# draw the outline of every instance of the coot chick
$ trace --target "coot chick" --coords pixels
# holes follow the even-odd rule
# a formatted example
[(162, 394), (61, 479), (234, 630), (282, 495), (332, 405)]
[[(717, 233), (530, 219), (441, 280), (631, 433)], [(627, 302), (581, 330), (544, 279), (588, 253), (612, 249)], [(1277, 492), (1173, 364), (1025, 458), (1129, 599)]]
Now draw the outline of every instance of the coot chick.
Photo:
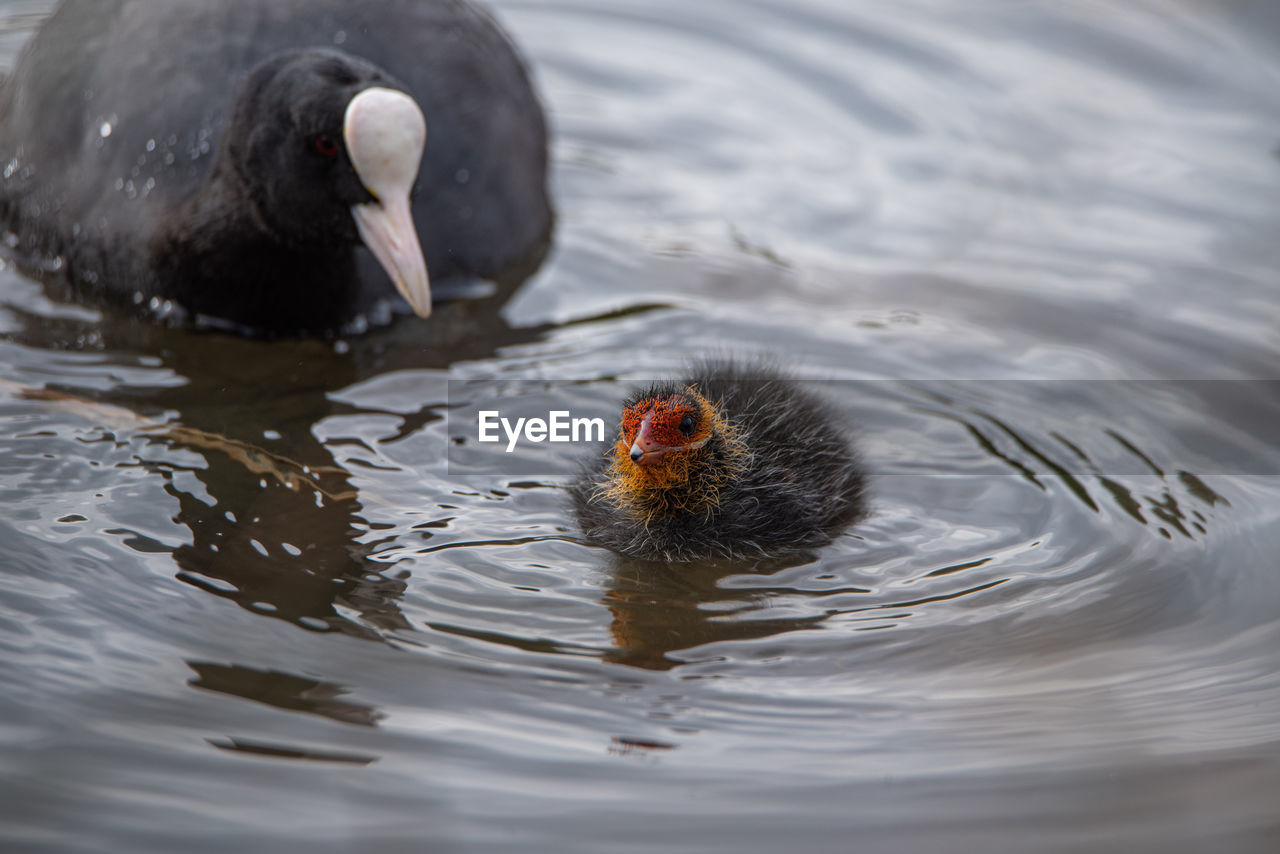
[(423, 316), (432, 308), (428, 277), (492, 277), (540, 252), (552, 222), (546, 187), (546, 125), (540, 105), (513, 44), (489, 15), (465, 0), (161, 0), (64, 0), (29, 42), (0, 88), (0, 224), (14, 234), (17, 261), (40, 271), (52, 257), (79, 296), (154, 309), (172, 303), (214, 325), (277, 333), (319, 332), (351, 327), (407, 305)]
[(862, 514), (865, 478), (847, 437), (835, 424), (835, 415), (820, 398), (798, 387), (793, 380), (766, 366), (711, 362), (695, 365), (688, 380), (657, 384), (631, 396), (624, 405), (618, 434), (611, 451), (572, 487), (572, 498), (586, 540), (626, 555), (670, 561), (769, 554), (821, 545)]

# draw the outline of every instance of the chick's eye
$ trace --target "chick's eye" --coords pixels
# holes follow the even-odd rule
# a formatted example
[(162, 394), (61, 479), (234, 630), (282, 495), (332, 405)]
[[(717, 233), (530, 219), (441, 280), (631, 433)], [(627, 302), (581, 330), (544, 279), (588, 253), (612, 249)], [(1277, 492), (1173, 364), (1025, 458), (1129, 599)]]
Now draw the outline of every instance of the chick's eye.
[(678, 426), (679, 430), (687, 436), (693, 432), (695, 425), (695, 421), (692, 414), (686, 414), (680, 422)]
[(319, 154), (325, 157), (335, 157), (339, 152), (339, 147), (336, 141), (326, 134), (317, 134), (312, 139), (312, 148)]

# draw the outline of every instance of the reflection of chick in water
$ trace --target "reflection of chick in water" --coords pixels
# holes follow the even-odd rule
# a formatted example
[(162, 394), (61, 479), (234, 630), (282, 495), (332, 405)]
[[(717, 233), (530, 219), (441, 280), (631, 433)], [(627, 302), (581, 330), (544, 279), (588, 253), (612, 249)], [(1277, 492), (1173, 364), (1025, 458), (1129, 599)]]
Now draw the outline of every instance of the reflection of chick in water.
[(587, 540), (630, 556), (673, 561), (766, 554), (820, 545), (862, 513), (864, 480), (854, 453), (823, 402), (769, 368), (720, 362), (698, 365), (688, 381), (656, 385), (630, 398), (624, 406), (619, 434), (611, 454), (572, 488), (576, 510)]
[[(613, 617), (609, 626), (614, 646), (604, 654), (607, 661), (653, 670), (666, 670), (702, 657), (686, 651), (703, 645), (765, 638), (821, 625), (829, 616), (821, 608), (812, 613), (798, 613), (790, 607), (773, 608), (778, 602), (804, 600), (815, 594), (811, 591), (792, 587), (785, 577), (788, 569), (813, 564), (817, 556), (810, 550), (797, 550), (776, 557), (672, 563), (615, 557), (602, 601)], [(834, 592), (855, 595), (869, 593), (864, 588), (847, 587)], [(816, 595), (832, 595), (829, 586)], [(736, 583), (722, 584), (728, 577), (736, 577)]]

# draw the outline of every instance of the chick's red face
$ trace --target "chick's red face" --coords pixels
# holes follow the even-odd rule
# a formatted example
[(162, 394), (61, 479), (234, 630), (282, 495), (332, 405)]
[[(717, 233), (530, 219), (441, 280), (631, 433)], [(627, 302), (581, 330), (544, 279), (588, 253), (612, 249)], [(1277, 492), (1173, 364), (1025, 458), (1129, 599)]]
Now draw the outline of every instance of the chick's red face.
[(621, 438), (618, 450), (620, 457), (624, 452), (634, 464), (655, 467), (674, 455), (702, 447), (711, 435), (712, 424), (704, 401), (686, 394), (673, 394), (668, 396), (644, 399), (625, 409), (622, 416)]

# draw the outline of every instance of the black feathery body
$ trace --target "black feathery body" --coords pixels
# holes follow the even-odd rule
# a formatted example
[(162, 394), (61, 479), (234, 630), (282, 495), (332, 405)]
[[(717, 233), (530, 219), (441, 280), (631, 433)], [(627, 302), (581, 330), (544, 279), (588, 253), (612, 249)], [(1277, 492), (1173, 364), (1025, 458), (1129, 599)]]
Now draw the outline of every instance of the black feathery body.
[(516, 47), (487, 11), (467, 0), (85, 0), (62, 0), (25, 47), (0, 87), (0, 227), (15, 235), (5, 253), (33, 273), (55, 268), (78, 298), (148, 311), (167, 300), (218, 325), (275, 335), (343, 330), (395, 310), (408, 310), (388, 276), (358, 239), (348, 206), (369, 199), (340, 156), (326, 175), (306, 147), (306, 134), (322, 132), (341, 143), (342, 110), (354, 90), (372, 84), (406, 91), (427, 118), (427, 142), (413, 194), (413, 215), (431, 280), (497, 276), (543, 253), (553, 218), (547, 190), (547, 128), (542, 108)]
[[(696, 363), (685, 381), (658, 384), (630, 396), (624, 409), (652, 397), (680, 394), (691, 388), (712, 404), (731, 429), (732, 437), (714, 433), (691, 468), (685, 489), (694, 495), (676, 495), (671, 502), (644, 500), (639, 505), (618, 495), (616, 471), (608, 455), (596, 461), (571, 488), (572, 499), (582, 531), (589, 542), (629, 556), (670, 561), (759, 556), (828, 544), (832, 536), (864, 513), (865, 477), (847, 434), (836, 426), (836, 416), (826, 402), (768, 365), (721, 362)], [(714, 500), (699, 506), (695, 494), (709, 487), (717, 490)]]

